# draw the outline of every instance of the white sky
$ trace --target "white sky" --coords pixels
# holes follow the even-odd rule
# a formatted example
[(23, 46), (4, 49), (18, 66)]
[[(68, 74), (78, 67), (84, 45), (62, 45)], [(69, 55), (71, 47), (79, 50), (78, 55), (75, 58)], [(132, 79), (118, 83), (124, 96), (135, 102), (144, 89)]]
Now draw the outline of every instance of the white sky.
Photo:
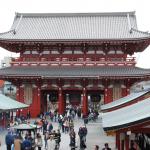
[[(138, 25), (138, 29), (144, 31), (150, 31), (150, 0), (1, 0), (0, 7), (0, 32), (4, 32), (9, 30), (12, 24), (14, 18), (15, 12), (26, 13), (52, 13), (71, 12), (109, 12), (136, 11), (137, 21)], [(141, 53), (136, 55), (137, 57), (137, 66), (139, 67), (150, 68), (150, 45), (145, 51)], [(0, 60), (5, 56), (16, 56), (16, 54), (11, 53), (1, 48), (0, 49)]]

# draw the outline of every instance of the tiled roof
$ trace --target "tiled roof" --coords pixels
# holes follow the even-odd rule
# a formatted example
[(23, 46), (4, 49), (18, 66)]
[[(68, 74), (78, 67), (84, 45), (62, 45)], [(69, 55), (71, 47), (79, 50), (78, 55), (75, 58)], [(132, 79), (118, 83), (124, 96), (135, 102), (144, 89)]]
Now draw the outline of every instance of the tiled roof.
[(41, 14), (32, 14), (16, 13), (13, 24), (10, 30), (11, 31), (5, 32), (0, 34), (0, 39), (21, 40), (94, 40), (98, 40), (125, 39), (129, 39), (146, 38), (150, 37), (150, 35), (146, 32), (142, 32), (137, 29), (136, 19), (135, 12), (120, 12), (114, 13), (75, 13)]
[(1, 69), (0, 70), (0, 77), (5, 76), (24, 76), (43, 77), (51, 78), (66, 77), (141, 77), (145, 76), (150, 75), (150, 69), (144, 69), (136, 67), (130, 67), (132, 66), (126, 67), (121, 66), (119, 67), (110, 66), (92, 67), (88, 66), (84, 67), (72, 67), (66, 66), (68, 67), (62, 66), (58, 67), (33, 66), (18, 66), (16, 67), (9, 67)]
[(135, 92), (128, 95), (124, 97), (117, 100), (115, 100), (112, 102), (101, 106), (101, 109), (102, 111), (112, 109), (110, 108), (114, 108), (127, 103), (133, 101), (134, 99), (138, 99), (137, 98), (142, 96), (148, 92), (149, 92), (148, 89), (147, 91)]
[(143, 120), (147, 121), (148, 119), (150, 122), (150, 98), (144, 100), (129, 106), (113, 111), (105, 113), (102, 114), (102, 124), (105, 131), (113, 130), (122, 128), (126, 128), (130, 126), (131, 125), (133, 125), (138, 122), (142, 122)]
[(9, 110), (14, 110), (24, 108), (30, 107), (29, 106), (23, 103), (17, 102), (19, 101), (13, 100), (13, 99), (2, 94), (0, 94), (0, 112), (6, 111)]

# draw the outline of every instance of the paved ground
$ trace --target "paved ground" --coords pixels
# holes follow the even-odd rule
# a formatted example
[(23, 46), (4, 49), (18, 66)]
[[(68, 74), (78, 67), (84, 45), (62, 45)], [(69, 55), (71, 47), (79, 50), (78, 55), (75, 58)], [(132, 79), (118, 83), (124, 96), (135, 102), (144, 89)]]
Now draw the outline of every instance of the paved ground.
[[(100, 146), (100, 150), (101, 150), (105, 142), (108, 142), (112, 150), (115, 150), (115, 137), (110, 136), (106, 136), (101, 126), (101, 121), (100, 119), (96, 122), (89, 122), (89, 124), (87, 126), (88, 131), (87, 140), (87, 150), (94, 150), (94, 145), (96, 144)], [(70, 150), (69, 143), (69, 135), (67, 134), (62, 133), (61, 138), (62, 136), (61, 141), (60, 150)], [(75, 119), (75, 125), (76, 139), (77, 145), (79, 145), (79, 141), (78, 132), (79, 127), (83, 125), (83, 121), (79, 119)], [(0, 150), (6, 150), (6, 147), (4, 141), (6, 133), (6, 131), (0, 131), (0, 139), (2, 143)], [(57, 123), (53, 123), (54, 129), (57, 129), (58, 127)], [(53, 150), (50, 146), (48, 150)], [(42, 149), (44, 150), (44, 146)], [(79, 148), (76, 149), (79, 150)]]

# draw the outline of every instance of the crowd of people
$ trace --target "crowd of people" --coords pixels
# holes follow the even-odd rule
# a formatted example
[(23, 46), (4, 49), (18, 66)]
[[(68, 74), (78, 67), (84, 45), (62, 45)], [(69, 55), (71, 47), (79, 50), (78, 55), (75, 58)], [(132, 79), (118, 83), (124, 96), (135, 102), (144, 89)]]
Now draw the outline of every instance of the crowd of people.
[[(86, 138), (88, 133), (87, 125), (89, 121), (91, 121), (91, 118), (95, 118), (93, 120), (97, 119), (98, 115), (98, 112), (93, 110), (89, 111), (88, 115), (86, 116), (82, 116), (82, 112), (80, 107), (68, 107), (63, 115), (58, 114), (58, 111), (56, 110), (43, 113), (40, 114), (38, 120), (37, 118), (34, 122), (35, 125), (39, 126), (39, 128), (33, 138), (33, 134), (31, 134), (31, 132), (20, 133), (10, 130), (12, 125), (9, 126), (9, 131), (5, 138), (7, 149), (8, 150), (33, 150), (36, 148), (39, 150), (41, 150), (43, 147), (48, 150), (50, 149), (53, 150), (59, 150), (60, 145), (61, 141), (61, 134), (68, 134), (70, 138), (70, 142), (67, 144), (69, 145), (71, 150), (79, 149), (82, 150), (88, 149), (86, 142)], [(83, 118), (83, 121), (84, 125), (79, 128), (78, 133), (79, 138), (80, 142), (78, 146), (77, 147), (76, 138), (77, 135), (74, 128), (74, 119), (77, 115), (78, 118)], [(15, 122), (22, 123), (20, 122), (25, 122), (26, 119), (30, 119), (30, 112), (28, 112), (26, 117), (20, 118), (15, 117)], [(56, 122), (58, 125), (58, 129), (54, 131), (53, 122)], [(107, 144), (106, 142), (104, 150), (106, 149), (110, 150)], [(99, 146), (97, 145), (96, 144), (95, 149), (95, 150), (99, 150)]]

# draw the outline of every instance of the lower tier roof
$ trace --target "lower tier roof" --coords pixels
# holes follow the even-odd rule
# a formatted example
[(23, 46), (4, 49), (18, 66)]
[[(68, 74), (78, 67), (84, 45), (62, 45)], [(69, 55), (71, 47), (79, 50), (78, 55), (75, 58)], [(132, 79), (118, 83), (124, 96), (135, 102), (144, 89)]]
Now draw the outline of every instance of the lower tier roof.
[(136, 125), (139, 123), (150, 121), (150, 98), (148, 98), (144, 100), (136, 103), (134, 104), (120, 109), (105, 113), (102, 114), (102, 124), (105, 131), (116, 130), (122, 129), (123, 128), (127, 128), (131, 126)]
[(107, 111), (120, 106), (131, 102), (132, 101), (144, 95), (150, 91), (150, 90), (144, 90), (146, 91), (134, 92), (128, 95), (117, 100), (115, 100), (112, 102), (101, 106), (101, 110), (103, 111)]
[(10, 111), (11, 110), (15, 110), (23, 108), (26, 108), (30, 106), (23, 103), (17, 101), (9, 97), (2, 94), (0, 94), (0, 112)]
[(15, 67), (9, 67), (1, 69), (0, 70), (0, 78), (13, 77), (29, 77), (48, 78), (58, 78), (69, 77), (78, 78), (83, 77), (106, 78), (106, 77), (113, 78), (123, 77), (126, 78), (130, 77), (132, 78), (137, 77), (141, 78), (142, 77), (150, 76), (150, 69), (144, 69), (136, 67), (130, 66), (118, 66), (120, 67), (114, 66), (95, 66), (73, 67), (69, 67), (63, 66), (58, 67), (34, 66), (19, 66)]

